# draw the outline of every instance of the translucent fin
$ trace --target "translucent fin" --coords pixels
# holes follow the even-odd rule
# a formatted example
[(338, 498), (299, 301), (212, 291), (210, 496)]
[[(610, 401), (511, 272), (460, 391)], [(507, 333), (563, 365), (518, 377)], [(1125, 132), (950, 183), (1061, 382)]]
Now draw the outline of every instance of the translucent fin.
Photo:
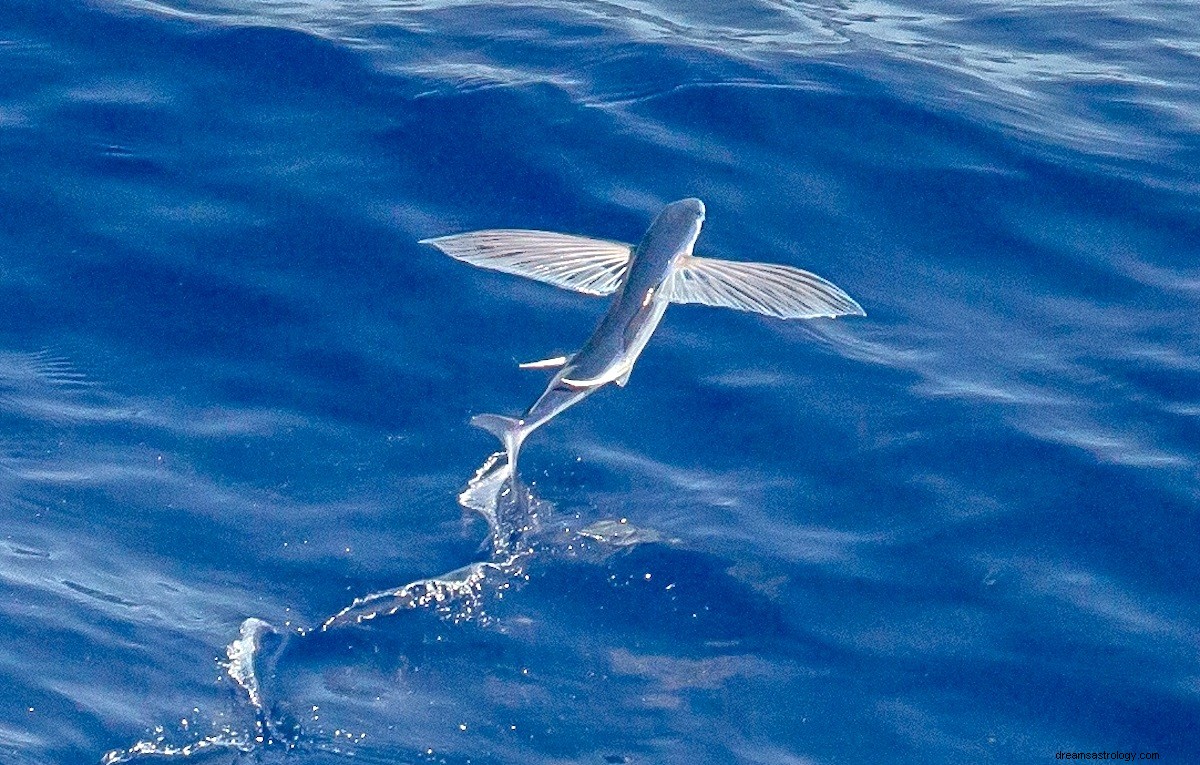
[(564, 366), (569, 360), (570, 356), (561, 356), (538, 361), (522, 363), (518, 365), (520, 369), (545, 369), (558, 368)]
[(670, 300), (675, 303), (696, 303), (755, 312), (781, 318), (811, 318), (866, 314), (859, 304), (838, 287), (815, 274), (785, 265), (728, 261), (690, 256), (683, 260), (670, 279)]
[(621, 376), (616, 379), (616, 384), (620, 387), (625, 387), (629, 380), (632, 372), (632, 364)]
[(434, 246), (451, 257), (480, 267), (534, 279), (559, 287), (593, 295), (609, 295), (617, 290), (633, 251), (630, 245), (615, 242), (533, 230), (485, 230), (423, 240), (419, 243)]

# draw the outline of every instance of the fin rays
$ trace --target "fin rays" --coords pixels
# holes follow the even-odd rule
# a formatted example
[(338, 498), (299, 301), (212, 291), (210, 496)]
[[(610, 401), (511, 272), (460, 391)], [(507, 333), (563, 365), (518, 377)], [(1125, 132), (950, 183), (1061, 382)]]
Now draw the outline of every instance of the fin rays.
[(755, 312), (780, 318), (810, 318), (865, 314), (859, 304), (834, 284), (810, 272), (784, 265), (728, 261), (691, 256), (683, 261), (670, 279), (671, 301), (677, 303), (695, 303)]
[(426, 239), (421, 242), (435, 247), (451, 257), (484, 268), (521, 276), (582, 293), (601, 296), (612, 294), (619, 286), (632, 253), (631, 245), (604, 240), (532, 230), (496, 229)]

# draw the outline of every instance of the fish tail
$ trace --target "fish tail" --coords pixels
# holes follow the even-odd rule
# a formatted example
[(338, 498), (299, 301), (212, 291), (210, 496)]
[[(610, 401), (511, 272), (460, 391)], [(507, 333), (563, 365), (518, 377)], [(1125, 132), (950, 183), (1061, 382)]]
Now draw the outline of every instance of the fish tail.
[(527, 429), (523, 420), (516, 418), (493, 414), (481, 414), (473, 417), (470, 421), (472, 425), (492, 433), (503, 443), (508, 456), (509, 465), (513, 467), (514, 473), (519, 450), (525, 438), (532, 429)]

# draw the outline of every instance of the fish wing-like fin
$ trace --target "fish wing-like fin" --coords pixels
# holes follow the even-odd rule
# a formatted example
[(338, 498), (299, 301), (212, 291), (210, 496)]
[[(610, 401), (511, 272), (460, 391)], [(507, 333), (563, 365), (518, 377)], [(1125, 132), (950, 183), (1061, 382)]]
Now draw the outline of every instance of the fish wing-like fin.
[(561, 356), (543, 360), (523, 363), (519, 364), (519, 369), (549, 369), (562, 367), (570, 360), (571, 356)]
[(616, 384), (620, 387), (625, 387), (629, 381), (632, 370), (632, 364), (622, 375), (615, 380)]
[(670, 300), (674, 303), (695, 303), (750, 311), (785, 319), (866, 315), (860, 305), (836, 285), (812, 273), (786, 265), (729, 261), (691, 256), (683, 260), (670, 277)]
[(419, 242), (435, 247), (453, 258), (484, 268), (525, 277), (566, 289), (593, 295), (610, 295), (619, 287), (632, 253), (632, 245), (615, 242), (534, 230), (497, 229), (478, 231), (426, 239)]

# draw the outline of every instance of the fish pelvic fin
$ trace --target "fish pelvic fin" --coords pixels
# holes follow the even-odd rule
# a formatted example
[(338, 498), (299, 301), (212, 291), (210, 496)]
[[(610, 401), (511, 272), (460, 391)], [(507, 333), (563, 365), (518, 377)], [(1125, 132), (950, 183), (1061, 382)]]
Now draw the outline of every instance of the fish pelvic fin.
[(519, 365), (519, 369), (548, 369), (559, 368), (566, 365), (570, 361), (571, 357), (566, 355), (537, 361), (521, 363)]
[(633, 366), (633, 360), (624, 360), (604, 370), (600, 375), (588, 379), (562, 377), (561, 382), (574, 389), (579, 390), (600, 387), (611, 382), (616, 382), (623, 387), (627, 381)]
[(508, 461), (513, 470), (514, 475), (519, 450), (525, 438), (531, 430), (526, 428), (523, 420), (516, 418), (494, 414), (480, 414), (471, 418), (470, 423), (474, 426), (493, 434), (502, 442), (508, 456)]

